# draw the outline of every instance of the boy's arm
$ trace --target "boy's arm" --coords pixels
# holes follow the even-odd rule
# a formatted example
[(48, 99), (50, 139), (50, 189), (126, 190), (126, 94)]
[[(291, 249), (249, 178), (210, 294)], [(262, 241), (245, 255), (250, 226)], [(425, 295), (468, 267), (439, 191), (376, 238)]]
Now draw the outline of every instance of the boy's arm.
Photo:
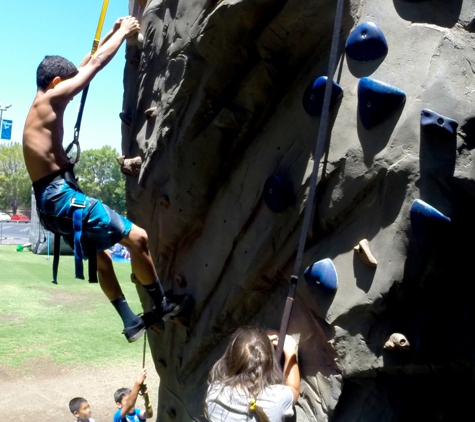
[(149, 397), (148, 392), (145, 385), (142, 386), (145, 387), (142, 392), (144, 398), (145, 406), (146, 410), (141, 411), (140, 416), (141, 419), (149, 419), (153, 417), (153, 410)]
[[(98, 44), (98, 49), (102, 47), (112, 36), (120, 27), (121, 22), (124, 18), (123, 19), (122, 17), (117, 19), (112, 28), (100, 41)], [(90, 51), (84, 58), (81, 62), (78, 68), (79, 69), (83, 68), (89, 61), (92, 57)]]
[(138, 32), (140, 28), (137, 19), (130, 17), (122, 19), (120, 27), (98, 50), (91, 58), (85, 66), (80, 69), (77, 75), (60, 83), (53, 89), (51, 101), (56, 101), (62, 103), (67, 103), (77, 94), (87, 86), (93, 78), (103, 67), (107, 65), (116, 53), (124, 40), (129, 37)]
[(121, 418), (125, 418), (127, 414), (133, 409), (134, 409), (137, 398), (142, 385), (145, 380), (146, 376), (146, 370), (142, 368), (142, 370), (139, 374), (129, 395), (128, 395), (126, 404), (122, 407), (121, 412)]

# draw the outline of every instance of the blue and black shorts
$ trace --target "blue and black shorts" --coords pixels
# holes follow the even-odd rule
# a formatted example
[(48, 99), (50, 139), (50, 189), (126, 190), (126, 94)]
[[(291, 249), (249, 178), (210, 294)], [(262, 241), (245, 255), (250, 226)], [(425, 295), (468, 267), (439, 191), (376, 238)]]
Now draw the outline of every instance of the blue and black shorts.
[(41, 222), (46, 229), (63, 236), (67, 243), (74, 249), (73, 213), (76, 208), (74, 204), (75, 200), (84, 204), (81, 243), (85, 251), (86, 246), (92, 247), (99, 252), (108, 249), (128, 235), (132, 227), (132, 222), (115, 212), (99, 200), (86, 196), (80, 189), (74, 178), (74, 174), (69, 171), (60, 171), (33, 183), (37, 208)]

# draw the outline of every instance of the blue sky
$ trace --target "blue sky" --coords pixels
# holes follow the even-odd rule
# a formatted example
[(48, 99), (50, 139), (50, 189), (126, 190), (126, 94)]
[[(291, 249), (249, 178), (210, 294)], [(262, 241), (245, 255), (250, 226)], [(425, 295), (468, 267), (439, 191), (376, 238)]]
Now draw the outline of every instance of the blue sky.
[[(77, 65), (91, 48), (103, 0), (60, 1), (56, 0), (24, 0), (20, 1), (1, 1), (0, 20), (1, 50), (0, 75), (0, 102), (3, 106), (12, 102), (12, 107), (3, 113), (3, 118), (13, 120), (12, 141), (21, 142), (24, 123), (36, 91), (36, 68), (45, 55), (57, 54), (65, 57)], [(125, 50), (123, 45), (112, 61), (96, 77), (91, 83), (81, 128), (80, 141), (83, 149), (99, 148), (104, 145), (110, 145), (120, 151), (121, 137), (119, 113), (122, 107), (124, 58)], [(128, 0), (110, 0), (102, 35), (106, 34), (118, 17), (128, 15)], [(66, 109), (64, 125), (65, 133), (64, 145), (66, 146), (72, 139), (80, 96), (78, 94)]]

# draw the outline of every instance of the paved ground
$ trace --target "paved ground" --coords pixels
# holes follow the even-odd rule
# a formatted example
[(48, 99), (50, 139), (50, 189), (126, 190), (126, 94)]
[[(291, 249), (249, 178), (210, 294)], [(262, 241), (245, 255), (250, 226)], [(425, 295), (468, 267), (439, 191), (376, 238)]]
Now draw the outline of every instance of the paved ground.
[(13, 222), (0, 222), (0, 243), (5, 245), (10, 244), (21, 244), (25, 243), (29, 241), (29, 234), (31, 223)]
[[(110, 422), (116, 409), (113, 398), (114, 391), (122, 387), (131, 387), (139, 370), (140, 362), (121, 364), (116, 367), (88, 367), (76, 368), (60, 367), (45, 360), (35, 359), (16, 371), (0, 364), (0, 381), (2, 396), (0, 403), (0, 411), (2, 421), (9, 422), (15, 422), (40, 421), (44, 422), (75, 421), (68, 409), (68, 404), (70, 399), (77, 396), (83, 396), (90, 402), (93, 413), (92, 417), (98, 422)], [(159, 379), (152, 365), (148, 365), (148, 375), (147, 382), (153, 407), (156, 409), (158, 392)], [(143, 406), (143, 401), (140, 396), (137, 403), (138, 408)]]

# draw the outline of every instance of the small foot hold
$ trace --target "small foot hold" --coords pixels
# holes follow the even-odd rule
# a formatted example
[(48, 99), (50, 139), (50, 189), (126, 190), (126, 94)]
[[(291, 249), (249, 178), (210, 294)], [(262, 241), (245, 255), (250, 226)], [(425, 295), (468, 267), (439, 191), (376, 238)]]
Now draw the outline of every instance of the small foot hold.
[(163, 195), (159, 200), (159, 202), (160, 206), (166, 209), (168, 209), (170, 206), (170, 201), (168, 197), (169, 196)]
[(309, 266), (304, 272), (304, 277), (308, 284), (315, 288), (319, 289), (325, 292), (336, 292), (338, 285), (338, 277), (336, 269), (331, 259), (327, 258), (315, 263)]
[(179, 287), (181, 288), (185, 288), (187, 286), (187, 282), (186, 281), (181, 275), (175, 273), (174, 280)]
[(142, 158), (139, 156), (132, 158), (125, 158), (125, 156), (121, 156), (117, 158), (117, 160), (121, 167), (121, 171), (124, 175), (129, 176), (135, 177), (139, 175), (142, 163)]
[(373, 268), (377, 267), (377, 261), (375, 257), (373, 255), (370, 250), (369, 243), (367, 239), (364, 239), (360, 241), (358, 245), (354, 247), (355, 253), (356, 251), (358, 255), (363, 263)]
[(170, 318), (170, 322), (182, 326), (186, 328), (190, 328), (190, 326), (191, 318), (187, 316), (183, 315), (179, 315), (179, 316), (172, 317)]
[(172, 420), (176, 419), (177, 416), (176, 411), (175, 409), (171, 407), (167, 407), (165, 411), (166, 415)]
[(391, 350), (410, 350), (410, 344), (406, 337), (402, 334), (398, 333), (393, 333), (389, 338), (384, 345), (384, 349)]
[(124, 113), (125, 112), (121, 112), (120, 111), (119, 116), (121, 120), (126, 126), (130, 127), (131, 125), (131, 117)]
[(152, 107), (145, 110), (144, 114), (148, 117), (146, 118), (156, 118), (158, 115), (158, 108), (156, 107)]

